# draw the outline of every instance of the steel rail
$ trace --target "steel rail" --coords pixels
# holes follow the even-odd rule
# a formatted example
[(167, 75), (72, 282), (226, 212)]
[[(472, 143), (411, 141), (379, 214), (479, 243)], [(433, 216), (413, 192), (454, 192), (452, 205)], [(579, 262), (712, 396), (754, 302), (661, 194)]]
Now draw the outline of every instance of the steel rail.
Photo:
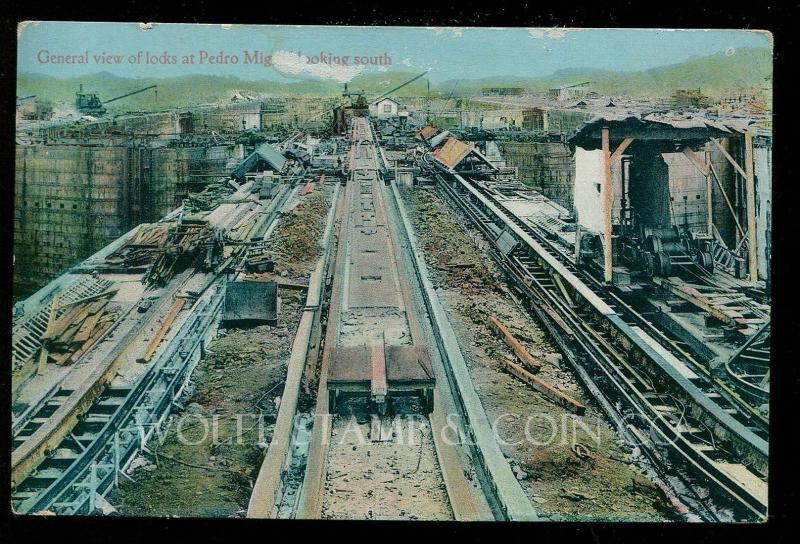
[(315, 339), (312, 329), (317, 325), (325, 290), (325, 282), (330, 264), (333, 244), (331, 242), (339, 197), (339, 183), (334, 188), (331, 207), (329, 211), (322, 240), (323, 254), (318, 260), (309, 280), (309, 287), (303, 313), (294, 339), (287, 366), (287, 373), (274, 430), (250, 497), (246, 517), (251, 518), (268, 518), (274, 515), (284, 489), (287, 472), (292, 466), (291, 456), (295, 449), (292, 444), (298, 422), (297, 411), (302, 379), (306, 368), (310, 348)]
[[(205, 341), (210, 335), (221, 310), (224, 290), (224, 280), (219, 278), (217, 292), (210, 294), (208, 301), (199, 301), (192, 310), (192, 314), (167, 344), (160, 349), (155, 359), (128, 392), (99, 432), (54, 482), (40, 493), (21, 502), (14, 510), (20, 513), (60, 510), (64, 514), (93, 513), (96, 496), (103, 496), (113, 482), (117, 481), (117, 474), (147, 442), (152, 433), (144, 430), (145, 426), (158, 426), (168, 414), (182, 383), (189, 378)], [(102, 471), (98, 480), (98, 468)]]
[[(188, 380), (197, 360), (189, 361), (204, 347), (204, 340), (220, 315), (222, 304), (221, 292), (214, 300), (211, 312), (197, 312), (197, 305), (190, 309), (191, 314), (181, 325), (168, 342), (163, 343), (156, 352), (155, 359), (118, 406), (97, 435), (92, 436), (90, 445), (83, 445), (68, 434), (60, 440), (60, 446), (71, 440), (79, 446), (79, 453), (57, 476), (54, 481), (39, 493), (22, 492), (28, 479), (37, 477), (36, 471), (27, 478), (17, 483), (12, 491), (13, 498), (15, 490), (18, 498), (16, 510), (22, 512), (47, 510), (70, 489), (97, 489), (106, 490), (109, 481), (117, 482), (117, 473), (120, 469), (119, 444), (114, 445), (114, 471), (108, 471), (108, 462), (99, 464), (102, 476), (98, 481), (96, 467), (90, 470), (87, 466), (95, 466), (97, 458), (110, 455), (111, 440), (119, 442), (121, 417), (127, 422), (130, 414), (124, 411), (135, 405), (141, 412), (141, 407), (150, 405), (147, 399), (153, 392), (148, 383), (163, 384), (164, 379), (156, 380), (151, 376), (164, 368), (170, 376), (177, 375), (184, 376)], [(257, 212), (261, 217), (248, 231), (248, 236), (276, 222), (279, 216), (279, 211), (292, 191), (288, 186), (278, 197), (279, 204), (264, 212)], [(157, 412), (147, 412), (148, 424), (158, 426), (169, 413), (173, 399), (166, 401), (162, 393), (168, 390), (176, 390), (172, 381), (169, 386), (158, 392), (160, 401), (154, 406)], [(224, 284), (224, 267), (218, 267), (211, 276), (197, 291), (201, 298), (215, 284)], [(103, 396), (111, 389), (107, 383), (102, 388), (97, 399), (85, 408), (87, 413), (107, 400)], [(141, 327), (134, 327), (114, 349), (115, 359), (118, 351), (126, 349), (131, 334), (140, 332)], [(175, 293), (183, 286), (191, 273), (191, 269), (177, 278), (169, 293)], [(129, 441), (122, 444), (125, 456), (132, 451), (131, 433), (126, 433)], [(79, 512), (68, 503), (60, 505), (64, 512), (70, 514)], [(141, 434), (138, 449), (143, 448), (151, 433)], [(196, 333), (198, 315), (203, 316), (202, 334)], [(181, 366), (168, 366), (171, 357), (182, 361)], [(153, 305), (144, 316), (144, 321), (160, 305)], [(186, 338), (174, 339), (184, 335), (192, 340), (187, 352)], [(93, 512), (95, 506), (93, 500), (88, 514)], [(86, 505), (86, 500), (81, 499), (81, 509)], [(140, 429), (144, 423), (136, 422)], [(224, 286), (216, 289), (224, 291)]]
[[(765, 458), (769, 454), (767, 441), (729, 413), (718, 403), (711, 400), (693, 381), (686, 378), (660, 353), (653, 348), (648, 339), (659, 345), (659, 338), (653, 338), (640, 328), (637, 332), (632, 327), (635, 323), (640, 324), (643, 320), (637, 313), (620, 299), (601, 286), (595, 278), (575, 266), (568, 257), (557, 250), (550, 251), (552, 244), (530, 227), (508, 212), (503, 211), (496, 198), (475, 184), (454, 173), (454, 178), (480, 201), (484, 203), (506, 226), (511, 228), (520, 239), (525, 242), (577, 291), (594, 309), (605, 317), (614, 327), (620, 333), (648, 358), (658, 365), (665, 374), (690, 396), (693, 401), (710, 414), (728, 431), (737, 436)], [(583, 296), (587, 290), (592, 293), (592, 297)], [(737, 413), (741, 414), (741, 411), (737, 405)], [(553, 262), (557, 262), (559, 266), (553, 266)]]
[(392, 182), (390, 194), (401, 218), (401, 227), (408, 244), (416, 278), (422, 289), (423, 299), (429, 315), (437, 347), (443, 360), (451, 390), (470, 438), (469, 443), (473, 461), (479, 473), (483, 491), (489, 502), (494, 507), (496, 520), (530, 521), (539, 519), (534, 507), (511, 470), (508, 461), (498, 445), (495, 432), (487, 417), (472, 380), (456, 336), (448, 317), (429, 278), (430, 274), (396, 185)]
[[(497, 233), (488, 228), (486, 222), (492, 220), (477, 209), (469, 200), (469, 193), (460, 193), (445, 180), (440, 180), (439, 187), (443, 189), (450, 202), (463, 211), (494, 246), (493, 254), (516, 283), (515, 287), (527, 295), (532, 302), (532, 308), (543, 321), (569, 359), (580, 363), (581, 358), (589, 357), (593, 364), (587, 366), (586, 362), (579, 366), (579, 374), (588, 377), (592, 382), (590, 389), (596, 397), (599, 392), (605, 397), (600, 400), (604, 408), (613, 410), (612, 419), (619, 424), (625, 421), (613, 406), (621, 397), (654, 436), (658, 438), (662, 446), (682, 455), (679, 456), (738, 503), (744, 506), (748, 515), (765, 516), (766, 504), (751, 494), (728, 475), (719, 470), (707, 455), (698, 451), (654, 409), (652, 403), (633, 387), (630, 376), (625, 376), (618, 366), (612, 364), (608, 343), (602, 344), (594, 337), (585, 319), (578, 315), (572, 307), (546, 288), (530, 273), (521, 268), (521, 263), (514, 264), (507, 254), (496, 245)], [(645, 448), (653, 453), (656, 469), (662, 456), (653, 446)], [(617, 315), (605, 316), (622, 322)], [(623, 428), (619, 429), (629, 435), (630, 431)], [(642, 445), (647, 446), (644, 441), (638, 440)]]

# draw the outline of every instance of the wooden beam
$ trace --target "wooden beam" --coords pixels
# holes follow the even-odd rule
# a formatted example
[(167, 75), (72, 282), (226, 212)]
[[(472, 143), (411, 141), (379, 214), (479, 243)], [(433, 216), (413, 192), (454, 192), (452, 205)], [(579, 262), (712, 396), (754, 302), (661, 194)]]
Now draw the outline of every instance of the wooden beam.
[(730, 212), (735, 222), (737, 228), (742, 237), (745, 235), (744, 231), (741, 226), (739, 222), (734, 209), (721, 183), (721, 181), (715, 169), (711, 163), (709, 163), (710, 170), (719, 187)]
[(601, 189), (602, 201), (603, 229), (604, 271), (604, 282), (611, 283), (613, 277), (612, 248), (612, 224), (613, 192), (611, 170), (609, 131), (608, 127), (601, 128), (601, 134), (603, 169), (603, 176)]
[(757, 242), (756, 219), (755, 180), (754, 175), (753, 138), (751, 132), (744, 132), (745, 150), (745, 164), (746, 198), (748, 234), (748, 249), (749, 253), (748, 264), (751, 284), (758, 282), (758, 265)]
[(40, 375), (45, 372), (49, 354), (46, 345), (45, 337), (48, 337), (52, 331), (56, 320), (56, 316), (60, 306), (60, 301), (64, 292), (61, 292), (56, 295), (53, 298), (48, 316), (48, 321), (47, 326), (40, 339), (41, 347), (41, 351), (36, 373)]
[(142, 358), (142, 362), (148, 362), (157, 349), (159, 345), (187, 300), (181, 297), (175, 299), (164, 319), (159, 329), (149, 343)]
[(723, 155), (731, 164), (743, 177), (748, 177), (745, 171), (735, 160), (721, 144), (717, 139), (710, 140), (717, 146)]
[(559, 288), (563, 296), (569, 305), (574, 307), (574, 303), (561, 278), (558, 274), (554, 273), (551, 270), (551, 275), (554, 281)]
[(612, 164), (618, 160), (619, 160), (621, 156), (633, 141), (634, 139), (630, 137), (625, 137), (617, 148), (612, 154), (610, 158), (610, 163)]
[(552, 385), (524, 369), (523, 367), (508, 360), (503, 360), (503, 364), (510, 373), (528, 384), (535, 389), (539, 391), (558, 404), (578, 415), (583, 415), (585, 412), (585, 406), (581, 403)]
[(525, 348), (501, 322), (495, 316), (490, 316), (489, 320), (492, 327), (502, 338), (506, 344), (510, 347), (517, 357), (533, 372), (538, 372), (541, 366), (541, 362), (532, 356)]

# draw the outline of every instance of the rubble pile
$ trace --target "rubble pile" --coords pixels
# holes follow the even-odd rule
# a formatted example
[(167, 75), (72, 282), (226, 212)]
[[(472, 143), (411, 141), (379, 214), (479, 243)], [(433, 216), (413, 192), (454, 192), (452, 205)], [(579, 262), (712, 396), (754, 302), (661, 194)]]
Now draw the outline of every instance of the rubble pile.
[(229, 197), (234, 191), (224, 178), (217, 181), (209, 183), (203, 190), (197, 193), (189, 195), (189, 197), (184, 200), (183, 207), (185, 213), (194, 213), (212, 210)]
[(291, 213), (283, 217), (279, 226), (281, 236), (272, 238), (269, 243), (269, 251), (273, 258), (276, 270), (285, 270), (291, 275), (304, 274), (318, 256), (320, 251), (319, 242), (324, 230), (326, 217), (330, 204), (329, 200), (330, 190), (323, 186), (313, 192), (301, 197), (300, 203), (293, 209)]

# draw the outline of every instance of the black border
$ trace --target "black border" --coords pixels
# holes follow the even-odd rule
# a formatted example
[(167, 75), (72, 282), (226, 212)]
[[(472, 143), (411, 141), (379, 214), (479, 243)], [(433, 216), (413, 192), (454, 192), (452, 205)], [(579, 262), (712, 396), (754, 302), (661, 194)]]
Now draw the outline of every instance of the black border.
[[(374, 542), (395, 539), (461, 539), (478, 541), (546, 543), (569, 539), (603, 542), (632, 541), (708, 542), (767, 538), (774, 543), (786, 541), (797, 498), (793, 462), (798, 451), (794, 443), (797, 392), (800, 388), (799, 363), (790, 338), (799, 328), (788, 280), (793, 274), (795, 242), (798, 179), (792, 168), (791, 128), (796, 122), (794, 82), (797, 8), (795, 4), (715, 2), (696, 3), (627, 1), (623, 2), (562, 3), (495, 0), (479, 2), (461, 1), (453, 5), (430, 1), (416, 5), (413, 1), (399, 0), (369, 4), (346, 0), (323, 3), (303, 0), (214, 4), (206, 0), (182, 1), (171, 4), (150, 0), (91, 2), (64, 2), (53, 6), (43, 0), (24, 0), (1, 14), (3, 32), (0, 44), (0, 80), (3, 94), (0, 103), (0, 162), (3, 196), (0, 201), (3, 273), (0, 333), (6, 362), (10, 360), (13, 223), (13, 139), (15, 131), (12, 110), (16, 70), (16, 24), (25, 20), (142, 21), (200, 23), (400, 25), (413, 26), (545, 26), (673, 28), (743, 28), (771, 30), (774, 36), (774, 86), (773, 207), (773, 347), (770, 506), (769, 522), (763, 524), (543, 523), (534, 524), (494, 523), (279, 521), (134, 518), (69, 518), (15, 517), (11, 514), (8, 486), (0, 486), (0, 506), (3, 516), (0, 533), (16, 540), (44, 532), (57, 539), (68, 536), (88, 542), (124, 538), (145, 542), (160, 538), (203, 541), (220, 540), (247, 542), (284, 539), (369, 539)], [(10, 428), (10, 366), (0, 373), (0, 429)], [(9, 482), (10, 439), (2, 440), (1, 481)]]

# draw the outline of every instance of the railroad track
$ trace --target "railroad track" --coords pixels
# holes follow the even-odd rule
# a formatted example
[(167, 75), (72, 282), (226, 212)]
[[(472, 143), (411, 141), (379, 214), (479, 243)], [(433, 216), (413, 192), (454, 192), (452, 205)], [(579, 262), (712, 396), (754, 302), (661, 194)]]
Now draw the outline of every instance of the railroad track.
[[(293, 420), (275, 434), (292, 437), (289, 445), (271, 444), (267, 454), (283, 449), (268, 466), (266, 458), (247, 514), (252, 517), (347, 518), (365, 517), (443, 519), (536, 519), (535, 511), (516, 480), (498, 446), (470, 380), (454, 334), (430, 284), (408, 222), (395, 190), (386, 189), (378, 172), (371, 128), (364, 119), (356, 119), (351, 136), (350, 175), (338, 215), (340, 222), (335, 261), (331, 264), (332, 288), (320, 364), (316, 403), (313, 413), (293, 413)], [(457, 440), (446, 440), (447, 414), (458, 414)], [(464, 476), (464, 458), (471, 459), (478, 484), (471, 484)], [(413, 420), (421, 431), (411, 445), (403, 441)], [(337, 352), (348, 354), (349, 375), (337, 367)], [(353, 428), (361, 429), (362, 442), (344, 439)], [(404, 356), (402, 349), (414, 350), (416, 360)], [(423, 377), (416, 368), (402, 368), (411, 361), (425, 372)], [(359, 235), (374, 236), (376, 241), (365, 243)], [(423, 333), (420, 320), (432, 326)], [(414, 306), (420, 295), (425, 307)], [(437, 351), (425, 353), (433, 345)]]
[(719, 392), (716, 384), (705, 376), (695, 372), (681, 359), (682, 349), (669, 341), (664, 334), (579, 268), (545, 236), (504, 210), (499, 202), (478, 183), (454, 174), (440, 174), (437, 186), (451, 205), (459, 209), (492, 244), (492, 253), (513, 281), (512, 286), (545, 325), (588, 388), (615, 422), (622, 435), (648, 455), (653, 469), (701, 519), (763, 519), (767, 511), (766, 475), (768, 450), (763, 430), (741, 406)]
[[(64, 406), (74, 392), (57, 387), (29, 420), (38, 425), (31, 434), (25, 433), (26, 425), (20, 425), (14, 445), (21, 462), (36, 468), (26, 469), (19, 481), (12, 483), (12, 507), (16, 513), (50, 512), (63, 515), (93, 514), (103, 510), (104, 496), (116, 485), (129, 464), (160, 428), (189, 379), (207, 344), (215, 333), (221, 312), (226, 282), (225, 269), (237, 260), (246, 247), (244, 243), (237, 247), (228, 259), (212, 272), (200, 273), (190, 294), (187, 290), (196, 270), (191, 268), (175, 278), (163, 293), (160, 302), (152, 305), (140, 318), (140, 324), (116, 341), (106, 360), (118, 360), (158, 310), (169, 305), (178, 292), (185, 289), (183, 309), (189, 315), (169, 331), (168, 337), (155, 352), (144, 371), (131, 383), (113, 380), (114, 375), (85, 385), (94, 393), (72, 407)], [(293, 190), (287, 186), (264, 211), (252, 212), (254, 221), (241, 239), (263, 234), (279, 217), (278, 211)], [(40, 436), (44, 424), (64, 430), (57, 442), (44, 442)], [(222, 223), (229, 228), (248, 214), (235, 210)], [(54, 446), (44, 449), (36, 444), (51, 444)], [(28, 442), (35, 439), (38, 443), (31, 446)]]
[(202, 347), (213, 333), (223, 300), (224, 282), (220, 279), (196, 304), (196, 309), (165, 350), (161, 350), (138, 381), (130, 386), (107, 386), (65, 439), (37, 467), (33, 472), (12, 490), (12, 506), (17, 513), (49, 512), (66, 515), (87, 514), (95, 513), (102, 498), (118, 481), (119, 475), (147, 442), (169, 413), (172, 404), (180, 394), (201, 354)]

